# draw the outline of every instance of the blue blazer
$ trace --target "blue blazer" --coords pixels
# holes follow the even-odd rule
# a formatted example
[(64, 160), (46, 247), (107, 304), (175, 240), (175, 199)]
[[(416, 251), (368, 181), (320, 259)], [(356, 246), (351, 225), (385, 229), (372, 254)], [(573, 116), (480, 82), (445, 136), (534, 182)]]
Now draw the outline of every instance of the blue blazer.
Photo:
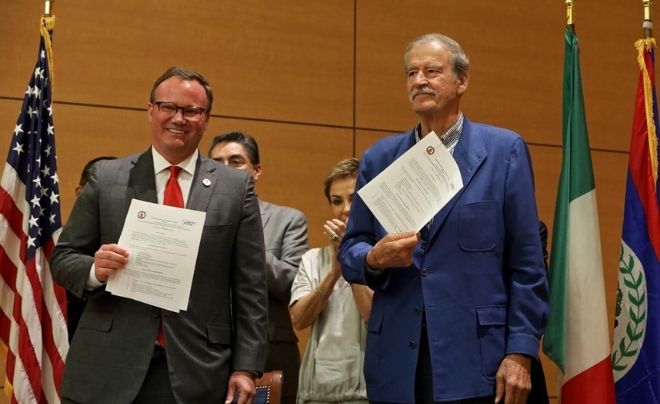
[[(536, 358), (547, 315), (547, 284), (539, 233), (531, 163), (526, 145), (520, 136), (508, 130), (470, 122), (465, 118), (462, 135), (452, 154), (460, 169), (464, 188), (435, 215), (426, 241), (421, 241), (415, 249), (413, 264), (407, 268), (389, 268), (378, 277), (365, 271), (365, 255), (386, 233), (356, 192), (352, 205), (347, 231), (340, 248), (340, 258), (343, 264), (343, 275), (349, 282), (367, 284), (375, 291), (368, 329), (364, 371), (370, 401), (414, 402), (414, 384), (423, 313), (425, 313), (433, 375), (435, 400), (455, 400), (495, 394), (495, 373), (504, 355), (519, 352)], [(360, 166), (357, 188), (364, 186), (415, 143), (414, 131), (381, 140), (364, 153)]]

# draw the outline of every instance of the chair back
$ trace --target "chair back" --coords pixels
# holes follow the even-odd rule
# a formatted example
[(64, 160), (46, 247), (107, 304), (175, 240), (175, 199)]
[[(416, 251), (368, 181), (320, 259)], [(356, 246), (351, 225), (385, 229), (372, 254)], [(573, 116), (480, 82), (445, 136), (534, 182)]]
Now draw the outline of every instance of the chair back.
[(281, 400), (283, 376), (282, 370), (272, 370), (263, 374), (261, 378), (256, 379), (255, 383), (257, 391), (257, 395), (254, 402), (256, 404), (280, 404)]

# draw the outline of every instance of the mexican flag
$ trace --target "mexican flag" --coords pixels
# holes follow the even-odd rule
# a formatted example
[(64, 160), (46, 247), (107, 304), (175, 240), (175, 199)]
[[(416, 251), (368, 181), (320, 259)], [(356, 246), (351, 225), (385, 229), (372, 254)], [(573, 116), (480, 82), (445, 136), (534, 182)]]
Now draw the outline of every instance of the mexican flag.
[(603, 404), (614, 403), (614, 389), (610, 353), (609, 331), (606, 305), (595, 185), (587, 131), (580, 71), (578, 39), (570, 27), (565, 31), (565, 54), (563, 96), (563, 161), (557, 194), (549, 272), (550, 294), (550, 312), (543, 343), (544, 352), (558, 365), (561, 374), (560, 401), (565, 404)]

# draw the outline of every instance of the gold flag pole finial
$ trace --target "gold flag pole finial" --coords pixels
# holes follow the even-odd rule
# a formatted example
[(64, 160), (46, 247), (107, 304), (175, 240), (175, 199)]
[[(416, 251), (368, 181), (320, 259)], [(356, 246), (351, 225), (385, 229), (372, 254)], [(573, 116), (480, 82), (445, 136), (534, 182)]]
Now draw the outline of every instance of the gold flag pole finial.
[(48, 17), (52, 16), (52, 9), (54, 1), (55, 0), (45, 0), (44, 9), (44, 13), (46, 17)]
[(653, 37), (653, 24), (651, 18), (651, 6), (654, 0), (642, 0), (644, 18), (643, 23), (644, 37), (649, 38)]
[(651, 0), (642, 0), (642, 2), (644, 9), (644, 20), (647, 21), (651, 21), (651, 16), (650, 18), (651, 12), (650, 8), (653, 1)]
[(566, 22), (567, 28), (571, 30), (572, 31), (574, 31), (574, 23), (573, 10), (573, 6), (574, 0), (565, 0), (566, 6), (567, 18)]
[(44, 14), (41, 19), (40, 30), (41, 35), (45, 43), (44, 44), (47, 55), (50, 73), (51, 87), (54, 80), (54, 73), (52, 51), (51, 33), (55, 24), (55, 17), (53, 14), (53, 5), (55, 0), (44, 0)]

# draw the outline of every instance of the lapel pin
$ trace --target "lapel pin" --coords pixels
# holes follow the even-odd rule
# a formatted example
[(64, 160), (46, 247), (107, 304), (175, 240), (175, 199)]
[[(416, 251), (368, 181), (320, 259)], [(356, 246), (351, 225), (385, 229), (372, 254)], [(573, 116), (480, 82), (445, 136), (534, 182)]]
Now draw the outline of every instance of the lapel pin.
[(205, 178), (202, 180), (202, 184), (206, 187), (209, 187), (211, 185), (211, 181), (207, 178)]

